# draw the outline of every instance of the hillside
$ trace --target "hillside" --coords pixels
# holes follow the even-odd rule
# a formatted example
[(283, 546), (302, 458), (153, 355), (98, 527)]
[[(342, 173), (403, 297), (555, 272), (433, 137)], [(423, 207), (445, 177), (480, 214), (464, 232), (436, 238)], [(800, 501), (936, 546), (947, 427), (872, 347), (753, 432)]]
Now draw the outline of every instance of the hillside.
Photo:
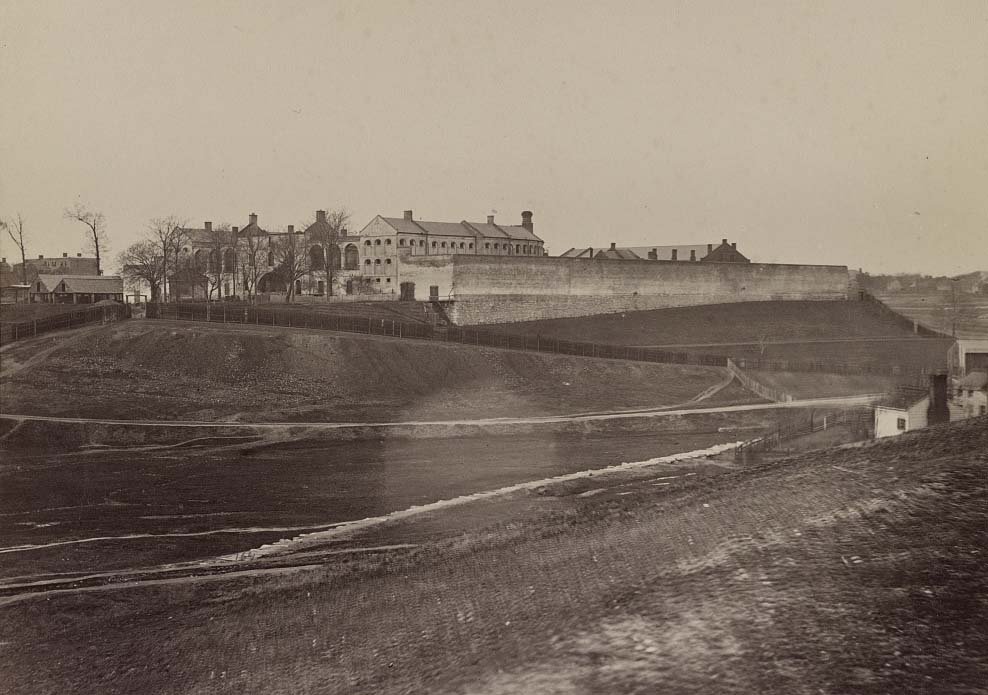
[[(289, 692), (298, 693), (612, 693), (616, 692), (819, 693), (975, 693), (988, 681), (988, 605), (982, 599), (988, 589), (988, 485), (988, 420), (981, 418), (855, 448), (833, 449), (711, 477), (659, 477), (590, 496), (560, 487), (483, 505), (528, 506), (507, 524), (476, 529), (469, 510), (413, 517), (359, 538), (368, 549), (399, 541), (407, 545), (372, 556), (331, 556), (291, 573), (256, 575), (84, 593), (48, 594), (3, 606), (1, 675), (10, 692), (193, 693)], [(566, 500), (537, 513), (540, 500)]]
[(757, 342), (761, 339), (774, 340), (795, 340), (840, 339), (870, 337), (909, 337), (913, 335), (863, 302), (832, 302), (789, 301), (785, 302), (752, 302), (686, 307), (572, 318), (490, 325), (506, 332), (544, 335), (567, 340), (580, 340), (628, 345), (692, 345), (696, 344)]
[[(562, 356), (274, 328), (135, 321), (45, 340), (46, 353), (2, 382), (4, 412), (86, 417), (338, 421), (517, 416), (652, 407), (682, 403), (725, 380), (724, 369), (650, 364)], [(4, 363), (29, 358), (38, 344), (27, 342), (5, 348)]]

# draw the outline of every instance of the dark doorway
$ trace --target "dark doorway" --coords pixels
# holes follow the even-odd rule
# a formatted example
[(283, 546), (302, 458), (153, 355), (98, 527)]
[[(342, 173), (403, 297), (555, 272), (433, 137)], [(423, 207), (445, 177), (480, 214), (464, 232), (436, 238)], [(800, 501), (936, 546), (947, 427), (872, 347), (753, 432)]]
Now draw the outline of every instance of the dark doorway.
[(407, 281), (400, 283), (400, 301), (415, 301), (415, 283)]
[(439, 286), (430, 286), (430, 301), (439, 301)]

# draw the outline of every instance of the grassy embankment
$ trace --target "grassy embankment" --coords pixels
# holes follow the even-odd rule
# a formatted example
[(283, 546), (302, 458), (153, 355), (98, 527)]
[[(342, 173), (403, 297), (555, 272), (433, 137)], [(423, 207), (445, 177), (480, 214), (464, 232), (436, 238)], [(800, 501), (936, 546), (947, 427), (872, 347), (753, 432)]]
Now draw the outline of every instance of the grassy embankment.
[[(576, 692), (871, 693), (976, 692), (988, 677), (986, 550), (988, 546), (988, 426), (982, 418), (855, 448), (829, 450), (708, 478), (652, 479), (617, 493), (577, 497), (567, 509), (531, 514), (485, 530), (472, 527), (468, 510), (410, 521), (406, 536), (423, 542), (417, 549), (348, 560), (289, 576), (242, 577), (221, 582), (168, 584), (108, 592), (50, 595), (0, 607), (0, 672), (11, 693), (434, 692)], [(444, 535), (429, 541), (429, 528)], [(550, 489), (541, 498), (567, 493)], [(361, 539), (370, 546), (380, 535)]]
[[(726, 378), (723, 369), (591, 359), (431, 343), (262, 327), (235, 327), (131, 320), (66, 341), (62, 348), (48, 340), (45, 345), (53, 348), (44, 359), (2, 381), (4, 412), (95, 418), (303, 421), (359, 421), (447, 419), (538, 415), (664, 406), (685, 402)], [(5, 359), (31, 354), (33, 345), (23, 344), (8, 347)], [(750, 394), (732, 389), (726, 399), (751, 400)]]
[[(678, 308), (498, 325), (504, 331), (628, 345), (679, 346), (686, 352), (782, 362), (821, 362), (860, 367), (938, 368), (946, 364), (950, 340), (918, 338), (864, 302), (758, 302)], [(850, 376), (836, 374), (777, 371), (752, 373), (760, 381), (798, 397), (819, 397), (882, 392), (893, 390), (901, 378), (874, 375)]]

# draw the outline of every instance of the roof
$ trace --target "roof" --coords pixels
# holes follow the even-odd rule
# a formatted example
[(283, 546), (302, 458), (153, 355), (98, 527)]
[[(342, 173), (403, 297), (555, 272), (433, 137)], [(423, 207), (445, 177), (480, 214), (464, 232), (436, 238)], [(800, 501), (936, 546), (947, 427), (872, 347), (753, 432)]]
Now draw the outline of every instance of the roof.
[(906, 410), (929, 397), (928, 389), (916, 387), (901, 387), (898, 391), (884, 400), (879, 404), (881, 407), (899, 410)]
[(988, 372), (980, 371), (972, 371), (957, 382), (957, 387), (969, 390), (980, 390), (988, 387)]
[(696, 260), (700, 260), (707, 255), (709, 244), (682, 244), (676, 245), (625, 247), (601, 248), (597, 249), (587, 248), (573, 248), (563, 253), (561, 257), (584, 258), (589, 258), (592, 250), (594, 258), (612, 258), (628, 260), (650, 260), (650, 254), (654, 251), (656, 255), (656, 260), (673, 260), (673, 250), (677, 252), (676, 260), (689, 261), (691, 257), (691, 252), (695, 254)]
[[(123, 279), (118, 276), (61, 276), (55, 287), (55, 291), (67, 293), (123, 293)], [(49, 287), (53, 286), (45, 284)]]
[(427, 234), (431, 236), (446, 236), (505, 239), (542, 242), (543, 240), (525, 227), (519, 226), (469, 222), (465, 220), (458, 222), (440, 222), (387, 217), (380, 217), (399, 233), (416, 234)]

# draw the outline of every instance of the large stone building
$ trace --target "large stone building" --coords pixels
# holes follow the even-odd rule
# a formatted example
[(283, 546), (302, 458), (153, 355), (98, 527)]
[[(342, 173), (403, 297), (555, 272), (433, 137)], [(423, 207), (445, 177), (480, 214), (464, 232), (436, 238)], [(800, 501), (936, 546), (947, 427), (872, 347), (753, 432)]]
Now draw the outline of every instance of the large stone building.
[[(207, 221), (202, 228), (182, 228), (187, 242), (182, 248), (183, 262), (169, 274), (170, 295), (177, 298), (216, 299), (244, 295), (251, 283), (244, 275), (251, 270), (247, 258), (257, 258), (256, 292), (263, 297), (286, 294), (289, 282), (293, 282), (295, 296), (398, 294), (401, 258), (415, 256), (482, 255), (540, 257), (545, 255), (544, 242), (533, 233), (532, 212), (522, 212), (522, 225), (500, 225), (489, 215), (485, 223), (463, 221), (454, 223), (416, 220), (410, 210), (400, 218), (376, 216), (359, 233), (352, 235), (345, 229), (333, 231), (325, 211), (316, 211), (315, 222), (299, 232), (291, 225), (283, 232), (271, 232), (259, 226), (257, 214), (250, 213), (248, 225), (242, 228), (218, 229)], [(278, 258), (277, 247), (293, 234), (298, 252), (304, 255), (305, 272), (296, 279), (288, 278)], [(249, 254), (248, 248), (257, 248), (259, 253)]]

